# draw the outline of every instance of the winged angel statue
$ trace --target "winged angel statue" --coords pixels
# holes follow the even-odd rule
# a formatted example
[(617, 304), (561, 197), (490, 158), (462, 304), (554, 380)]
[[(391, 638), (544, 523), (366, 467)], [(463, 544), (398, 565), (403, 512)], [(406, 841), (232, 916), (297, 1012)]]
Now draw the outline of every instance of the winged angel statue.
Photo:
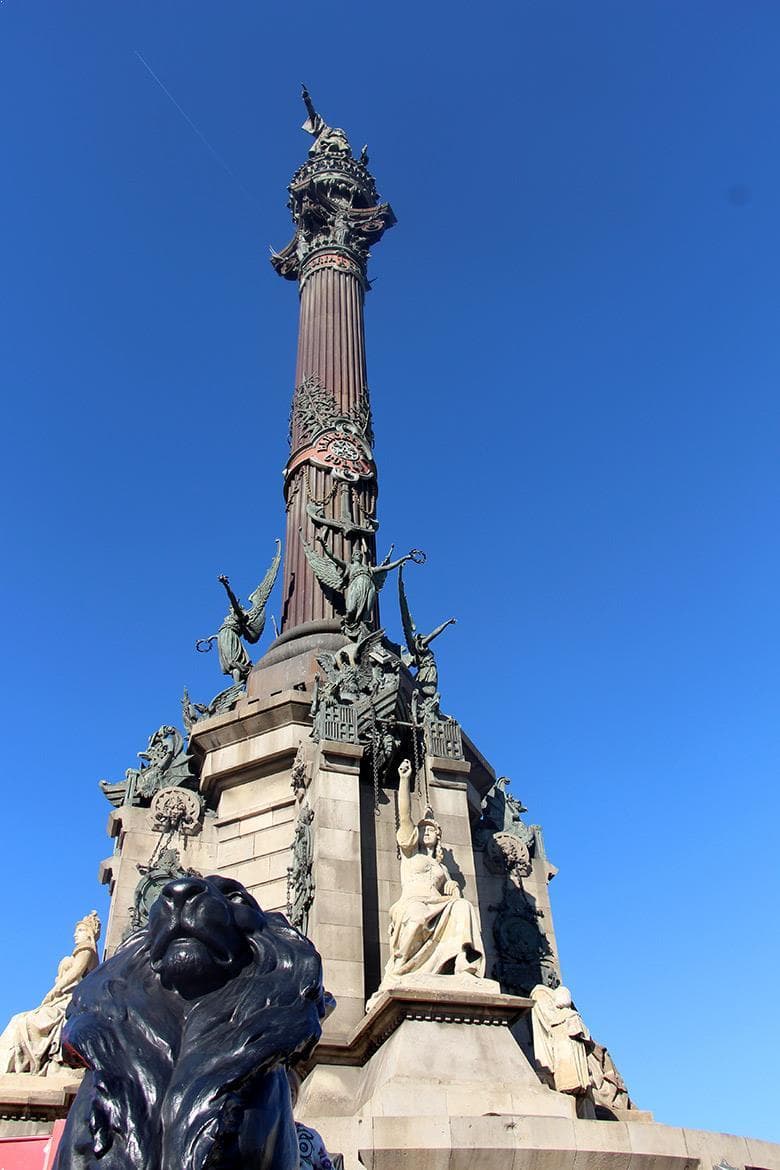
[(275, 555), (261, 583), (249, 597), (250, 608), (245, 610), (233, 592), (227, 577), (221, 574), (219, 580), (223, 585), (228, 596), (230, 608), (218, 632), (196, 642), (196, 649), (204, 652), (211, 649), (211, 645), (216, 641), (222, 673), (232, 676), (235, 685), (243, 684), (250, 672), (252, 665), (241, 638), (253, 645), (257, 643), (264, 629), (266, 617), (265, 608), (276, 579), (281, 557), (281, 543), (277, 538)]
[(439, 712), (438, 669), (430, 644), (437, 637), (451, 624), (456, 622), (456, 618), (451, 618), (438, 625), (429, 635), (422, 635), (418, 633), (410, 611), (403, 580), (403, 572), (402, 567), (399, 571), (399, 601), (403, 627), (408, 653), (403, 655), (404, 666), (414, 666), (416, 670), (414, 699), (415, 707), (425, 716), (437, 716)]
[(390, 559), (393, 551), (392, 547), (383, 561), (377, 565), (371, 564), (364, 543), (354, 546), (350, 561), (346, 562), (333, 553), (322, 537), (318, 538), (326, 556), (319, 554), (300, 533), (301, 539), (307, 560), (319, 582), (341, 596), (344, 609), (342, 624), (343, 632), (352, 640), (358, 639), (367, 631), (377, 594), (383, 586), (389, 572), (410, 560), (416, 563), (425, 563), (425, 554), (416, 548), (394, 561)]

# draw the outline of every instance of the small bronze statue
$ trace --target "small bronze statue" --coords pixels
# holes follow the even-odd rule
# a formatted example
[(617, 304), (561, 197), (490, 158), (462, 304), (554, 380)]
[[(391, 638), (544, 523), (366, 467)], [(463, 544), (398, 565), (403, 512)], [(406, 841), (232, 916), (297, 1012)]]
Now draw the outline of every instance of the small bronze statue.
[(368, 629), (377, 595), (383, 586), (389, 572), (411, 560), (419, 564), (425, 562), (425, 555), (421, 550), (415, 549), (391, 562), (392, 547), (383, 561), (378, 566), (371, 563), (364, 543), (354, 546), (349, 562), (340, 559), (330, 548), (320, 535), (319, 541), (326, 556), (320, 556), (300, 534), (307, 560), (322, 585), (341, 595), (344, 609), (342, 628), (346, 636), (354, 640), (365, 634)]
[(404, 666), (414, 666), (416, 670), (414, 699), (415, 711), (423, 717), (436, 718), (440, 716), (439, 706), (440, 698), (438, 687), (438, 667), (430, 645), (448, 626), (456, 622), (456, 618), (451, 618), (440, 624), (430, 633), (424, 636), (418, 633), (409, 609), (403, 578), (403, 569), (400, 567), (398, 580), (399, 588), (399, 601), (404, 632), (408, 653), (403, 656)]
[(210, 651), (213, 641), (217, 642), (221, 670), (225, 674), (231, 676), (235, 685), (244, 683), (250, 672), (252, 664), (241, 639), (253, 644), (258, 642), (264, 628), (266, 619), (265, 608), (276, 579), (281, 557), (281, 543), (277, 538), (274, 558), (262, 582), (249, 597), (250, 609), (244, 610), (232, 590), (227, 576), (221, 574), (218, 579), (224, 587), (231, 606), (218, 632), (196, 642), (196, 649), (202, 652)]

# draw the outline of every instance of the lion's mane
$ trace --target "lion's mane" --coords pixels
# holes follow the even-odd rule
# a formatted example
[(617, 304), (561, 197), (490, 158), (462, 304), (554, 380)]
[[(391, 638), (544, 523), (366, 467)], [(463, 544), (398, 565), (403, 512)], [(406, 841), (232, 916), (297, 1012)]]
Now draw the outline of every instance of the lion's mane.
[(224, 878), (197, 879), (209, 889), (201, 895), (224, 901), (239, 892), (245, 899), (232, 924), (241, 919), (242, 945), (248, 944), (248, 961), (222, 985), (201, 995), (185, 996), (165, 983), (149, 954), (154, 945), (153, 925), (137, 933), (81, 983), (69, 1007), (62, 1048), (70, 1062), (88, 1069), (69, 1115), (55, 1170), (240, 1170), (292, 1170), (299, 1164), (285, 1066), (306, 1055), (319, 1039), (324, 1008), (321, 963), (317, 950), (279, 914), (264, 913), (239, 884)]

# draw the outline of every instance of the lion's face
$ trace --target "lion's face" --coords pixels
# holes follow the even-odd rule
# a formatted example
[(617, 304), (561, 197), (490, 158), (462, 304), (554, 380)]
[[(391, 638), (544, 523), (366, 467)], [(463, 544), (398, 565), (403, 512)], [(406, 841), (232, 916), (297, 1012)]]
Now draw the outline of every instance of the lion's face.
[(168, 882), (149, 911), (148, 940), (150, 964), (166, 988), (177, 991), (186, 1000), (199, 997), (221, 987), (238, 974), (251, 958), (249, 938), (263, 929), (266, 919), (260, 907), (239, 883), (224, 877), (210, 876), (205, 878), (184, 877)]

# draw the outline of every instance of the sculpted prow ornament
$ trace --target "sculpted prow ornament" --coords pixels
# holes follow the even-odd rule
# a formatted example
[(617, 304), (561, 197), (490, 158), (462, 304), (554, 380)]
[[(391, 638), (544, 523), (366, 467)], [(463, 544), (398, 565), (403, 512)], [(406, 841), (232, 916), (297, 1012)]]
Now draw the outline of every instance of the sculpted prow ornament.
[(149, 804), (156, 793), (166, 788), (195, 786), (197, 782), (193, 774), (193, 761), (177, 728), (164, 724), (149, 736), (146, 751), (137, 753), (141, 764), (140, 768), (127, 768), (124, 782), (115, 783), (105, 780), (100, 780), (100, 787), (109, 801), (116, 807), (123, 804), (134, 805)]
[(374, 536), (380, 524), (373, 515), (364, 515), (361, 523), (354, 518), (353, 511), (352, 488), (349, 482), (343, 480), (339, 483), (340, 497), (339, 495), (340, 510), (339, 515), (330, 518), (326, 515), (324, 506), (321, 502), (309, 501), (306, 506), (306, 512), (317, 527), (329, 528), (339, 532), (351, 540), (361, 537)]

